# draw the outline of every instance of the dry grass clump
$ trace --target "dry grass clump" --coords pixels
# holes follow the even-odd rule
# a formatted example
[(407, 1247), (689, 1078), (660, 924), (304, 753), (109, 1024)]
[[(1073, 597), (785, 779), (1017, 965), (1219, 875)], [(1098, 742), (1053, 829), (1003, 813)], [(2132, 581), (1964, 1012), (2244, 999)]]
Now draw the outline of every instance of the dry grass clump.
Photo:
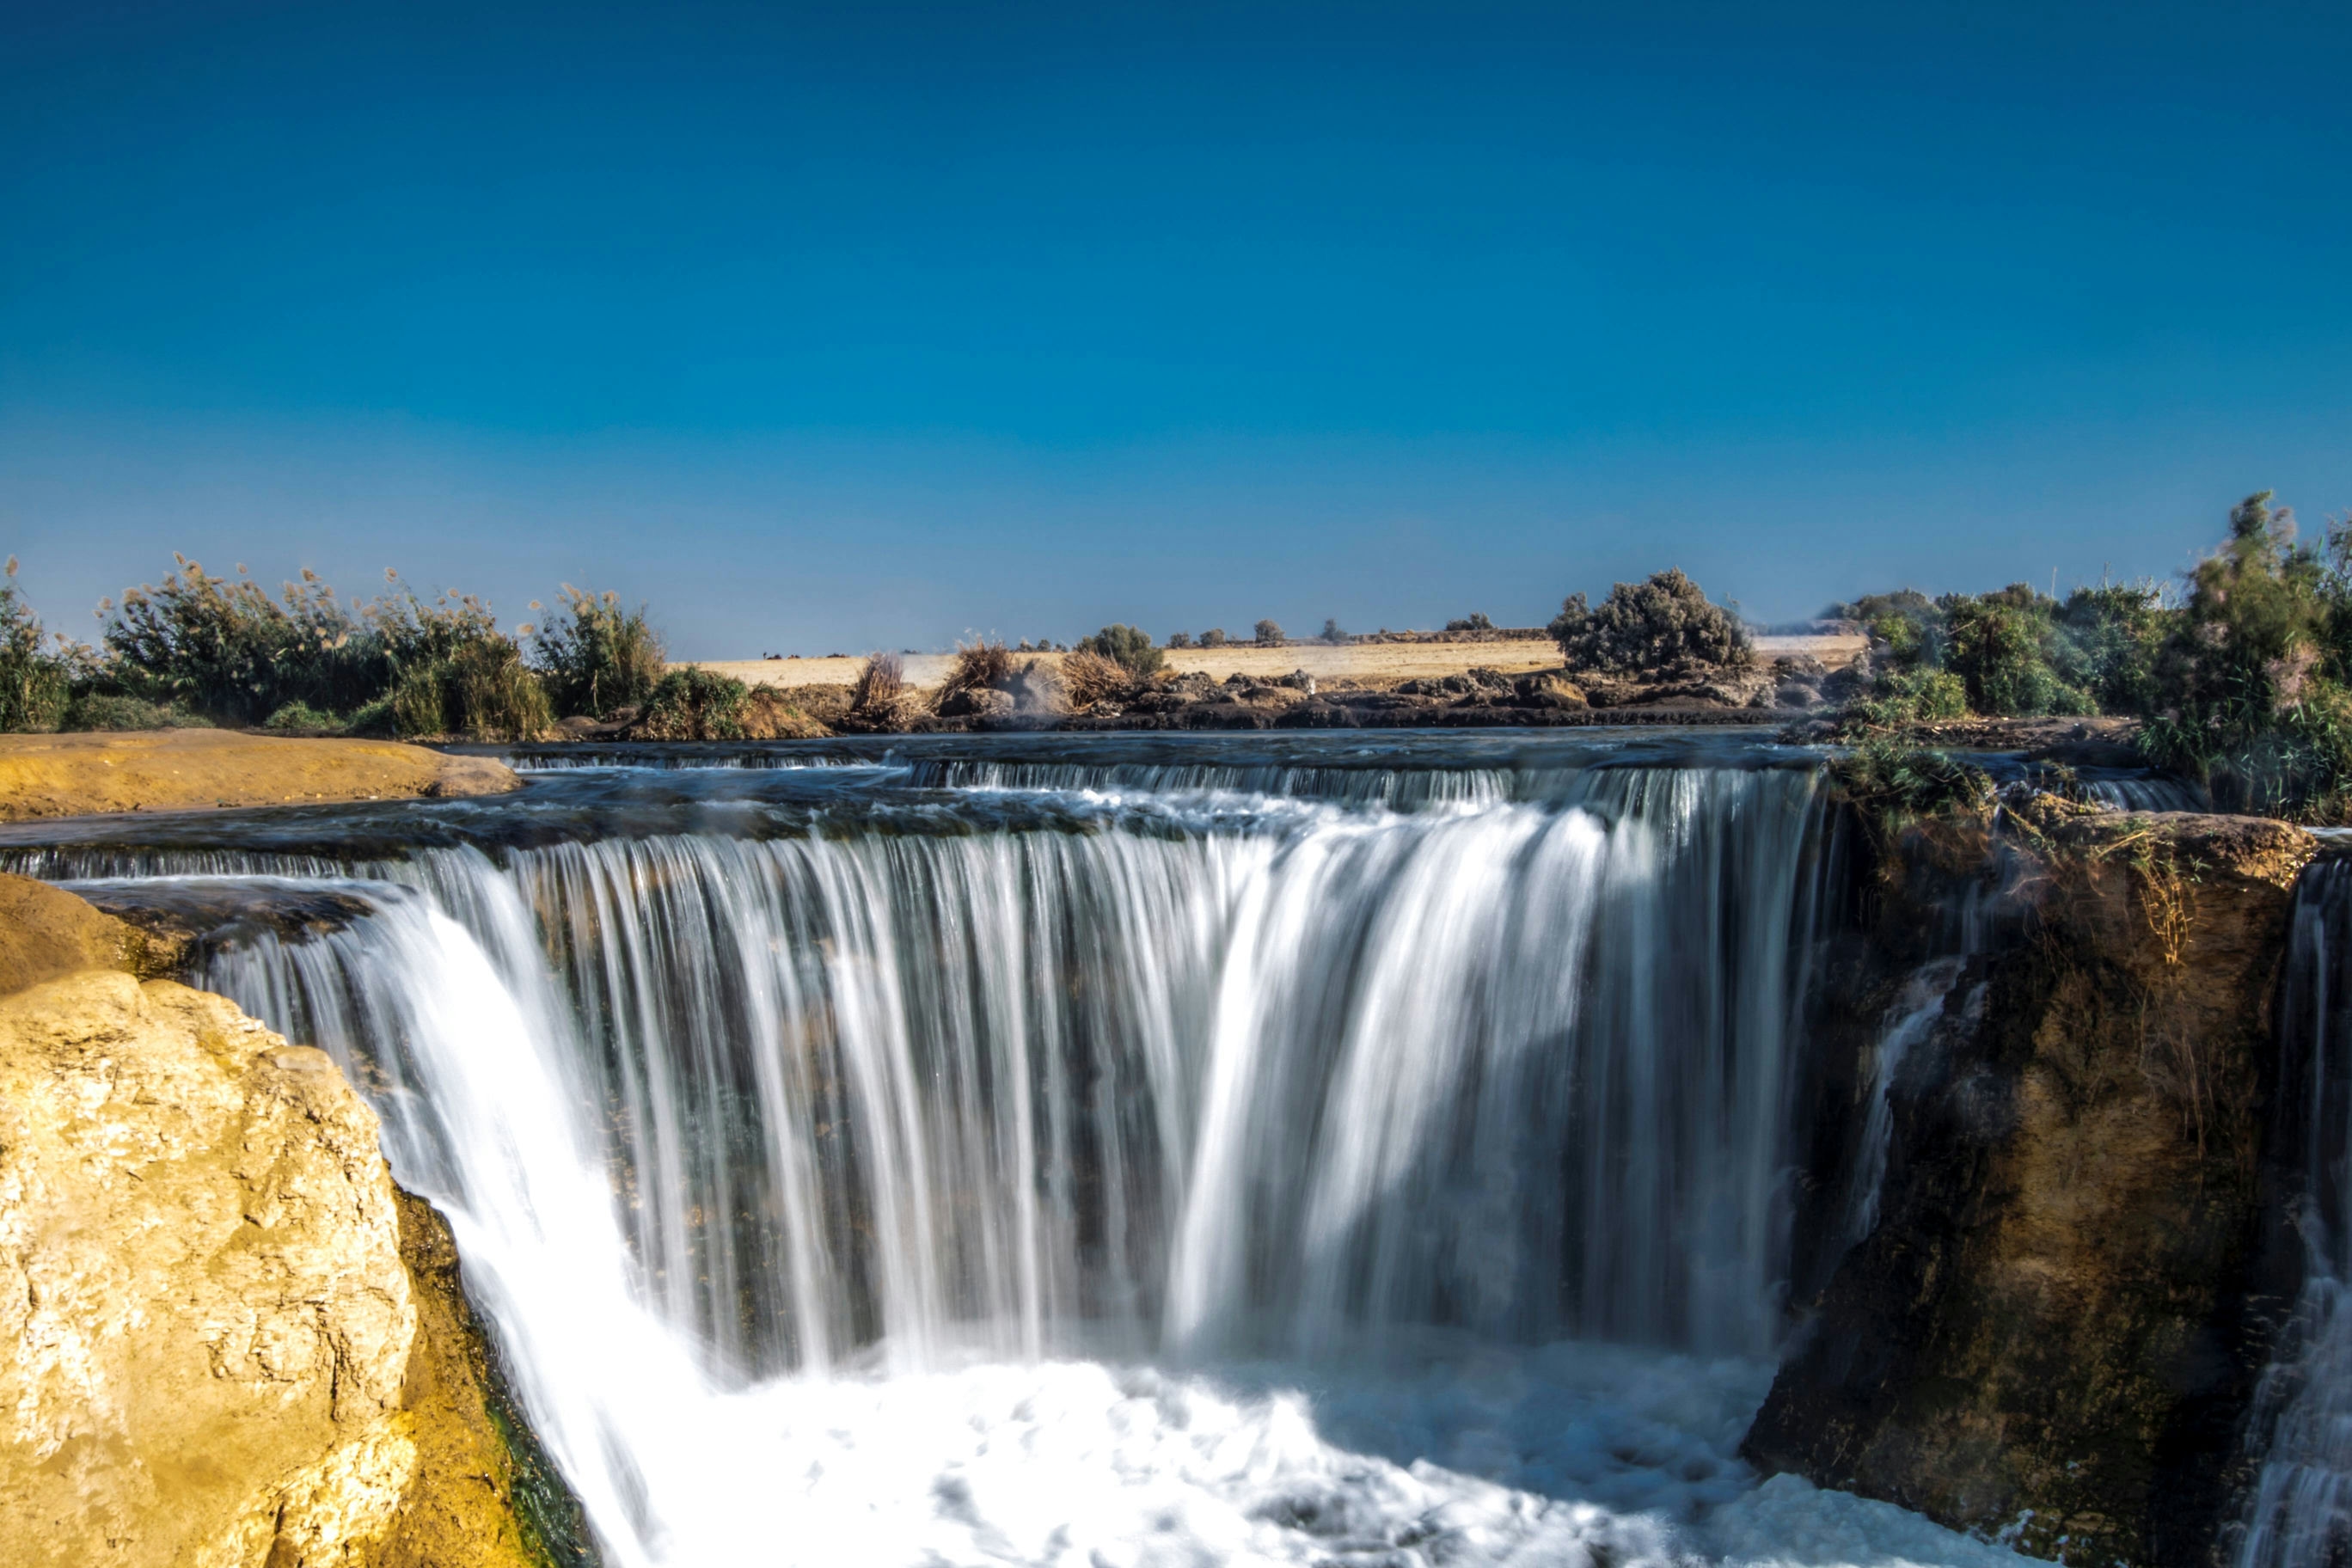
[(1076, 651), (1063, 658), (1060, 672), (1069, 705), (1074, 709), (1082, 709), (1124, 693), (1133, 682), (1130, 673), (1116, 661), (1092, 651)]
[(937, 694), (942, 704), (953, 695), (971, 689), (1004, 689), (1009, 686), (1013, 671), (1011, 651), (1000, 641), (994, 643), (983, 638), (969, 646), (959, 644), (947, 675)]
[(903, 728), (920, 708), (920, 698), (905, 679), (903, 660), (898, 654), (877, 653), (868, 658), (852, 689), (847, 722), (850, 727), (871, 731)]
[(827, 738), (833, 731), (778, 688), (762, 684), (751, 688), (743, 710), (741, 721), (745, 738), (754, 740), (802, 740)]

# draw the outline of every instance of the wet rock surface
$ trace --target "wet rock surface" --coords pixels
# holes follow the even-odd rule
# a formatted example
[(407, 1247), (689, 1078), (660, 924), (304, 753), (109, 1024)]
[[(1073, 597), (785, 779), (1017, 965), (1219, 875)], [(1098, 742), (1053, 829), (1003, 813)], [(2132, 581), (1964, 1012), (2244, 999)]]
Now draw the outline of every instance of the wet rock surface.
[(1835, 1265), (1750, 1432), (1744, 1451), (1757, 1464), (1913, 1508), (1937, 1521), (2063, 1563), (2207, 1563), (2243, 1489), (2239, 1430), (2278, 1314), (2261, 1264), (2264, 1222), (2263, 1098), (2274, 1064), (2270, 1013), (2293, 885), (2316, 841), (2289, 826), (2250, 818), (2074, 813), (2053, 806), (2021, 839), (1997, 844), (1975, 829), (1911, 834), (1884, 856), (1867, 894), (1874, 952), (1841, 977), (1861, 991), (1928, 955), (1950, 910), (1974, 906), (1985, 930), (1923, 1042), (1913, 1047), (1890, 1088), (1892, 1135), (1876, 1226)]

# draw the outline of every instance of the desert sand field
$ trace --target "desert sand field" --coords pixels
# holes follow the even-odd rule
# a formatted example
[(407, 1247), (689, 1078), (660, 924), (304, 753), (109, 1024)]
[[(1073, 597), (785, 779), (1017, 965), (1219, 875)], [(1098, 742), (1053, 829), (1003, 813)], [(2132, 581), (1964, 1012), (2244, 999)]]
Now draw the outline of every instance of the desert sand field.
[[(1559, 650), (1548, 639), (1477, 642), (1370, 643), (1334, 646), (1302, 642), (1269, 647), (1244, 644), (1169, 650), (1166, 668), (1177, 672), (1201, 671), (1221, 680), (1233, 674), (1265, 679), (1303, 669), (1319, 680), (1348, 679), (1380, 685), (1413, 679), (1441, 677), (1484, 666), (1511, 674), (1559, 667)], [(865, 659), (845, 657), (757, 660), (691, 661), (705, 668), (747, 682), (784, 687), (812, 684), (849, 684), (856, 679)], [(1762, 658), (1810, 653), (1832, 669), (1850, 663), (1865, 640), (1861, 637), (1759, 637), (1756, 645)], [(918, 688), (934, 688), (944, 679), (952, 656), (945, 654), (903, 655), (907, 679)], [(1014, 655), (1016, 662), (1032, 657), (1057, 662), (1060, 654)]]

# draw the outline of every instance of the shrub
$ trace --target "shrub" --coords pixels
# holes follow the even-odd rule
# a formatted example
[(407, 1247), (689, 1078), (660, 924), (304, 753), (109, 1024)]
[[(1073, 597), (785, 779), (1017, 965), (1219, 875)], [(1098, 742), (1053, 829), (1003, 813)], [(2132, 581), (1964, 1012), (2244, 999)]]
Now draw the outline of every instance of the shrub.
[(941, 701), (963, 690), (979, 689), (1002, 689), (1008, 686), (1012, 676), (1011, 651), (1001, 641), (992, 642), (983, 637), (969, 646), (959, 644), (947, 675), (937, 694)]
[(1069, 706), (1081, 709), (1124, 693), (1133, 682), (1129, 669), (1112, 659), (1082, 646), (1061, 659), (1060, 674)]
[(175, 555), (178, 571), (166, 575), (161, 586), (145, 585), (127, 591), (102, 640), (110, 657), (108, 675), (130, 694), (240, 722), (255, 722), (292, 700), (336, 711), (355, 706), (379, 692), (387, 679), (383, 647), (356, 615), (336, 600), (333, 590), (307, 569), (276, 598), (248, 578), (225, 579), (210, 575), (195, 562)]
[(75, 731), (120, 731), (210, 727), (210, 721), (199, 716), (162, 706), (134, 697), (90, 690), (76, 696), (66, 711), (60, 729)]
[(1139, 628), (1119, 623), (1103, 627), (1093, 637), (1083, 638), (1075, 646), (1074, 653), (1091, 654), (1114, 662), (1133, 678), (1144, 679), (1156, 672), (1164, 663), (1164, 654), (1154, 646), (1149, 635)]
[(1171, 649), (1190, 648), (1192, 645), (1192, 639), (1190, 632), (1175, 631), (1171, 634), (1166, 646)]
[(917, 694), (906, 681), (902, 658), (897, 654), (877, 653), (868, 658), (853, 689), (848, 710), (841, 721), (848, 728), (871, 731), (901, 729), (916, 712), (919, 703)]
[(2175, 617), (2154, 582), (2131, 584), (2104, 584), (2097, 587), (2078, 587), (2070, 594), (2055, 618), (2061, 637), (2056, 668), (2065, 680), (2087, 693), (2101, 712), (2149, 715), (2158, 707), (2159, 658)]
[(742, 681), (691, 666), (672, 670), (652, 689), (633, 732), (648, 739), (704, 741), (744, 739), (751, 691)]
[(57, 730), (67, 715), (73, 669), (68, 656), (44, 647), (44, 627), (15, 584), (19, 565), (13, 555), (6, 561), (5, 580), (0, 580), (0, 732), (43, 732)]
[(1327, 617), (1320, 635), (1320, 639), (1328, 644), (1339, 645), (1349, 641), (1349, 635), (1340, 626), (1335, 617)]
[(1844, 727), (1850, 731), (1898, 728), (1910, 723), (1965, 718), (1969, 712), (1966, 689), (1960, 678), (1948, 671), (1922, 668), (1898, 669), (1882, 678), (1874, 689), (1855, 701), (1844, 716)]
[(2053, 667), (2060, 639), (2055, 616), (2058, 604), (2020, 583), (2000, 592), (1970, 598), (1956, 596), (1945, 602), (1945, 666), (1966, 684), (1969, 706), (1979, 713), (2022, 716), (2095, 712), (2095, 704), (2088, 693), (2066, 683)]
[(1227, 634), (1223, 628), (1212, 628), (1201, 635), (1200, 646), (1205, 648), (1225, 647), (1229, 640)]
[(1444, 630), (1451, 633), (1491, 631), (1495, 629), (1493, 622), (1484, 612), (1475, 612), (1466, 617), (1449, 620), (1445, 625)]
[(282, 706), (269, 716), (262, 728), (276, 733), (299, 736), (320, 736), (344, 733), (344, 723), (334, 715), (321, 712), (299, 700)]
[(393, 733), (403, 739), (444, 735), (451, 730), (445, 696), (448, 667), (445, 664), (424, 664), (403, 672), (383, 701)]
[(1832, 776), (1881, 837), (1888, 837), (1906, 822), (1927, 816), (1953, 814), (1985, 816), (1996, 803), (1995, 788), (1990, 776), (1981, 770), (1938, 752), (1913, 745), (1889, 735), (1869, 737), (1832, 764)]
[(667, 660), (662, 638), (650, 624), (645, 605), (631, 613), (623, 610), (617, 595), (608, 591), (599, 595), (564, 584), (559, 592), (567, 619), (551, 619), (538, 630), (532, 645), (533, 660), (555, 706), (562, 711), (603, 718), (624, 707), (643, 705), (666, 677)]
[(514, 640), (501, 637), (478, 639), (462, 647), (452, 661), (457, 708), (465, 733), (479, 740), (528, 741), (544, 732), (553, 722), (552, 709), (542, 685), (524, 659), (520, 647)]
[(1678, 569), (1669, 569), (1638, 584), (1616, 584), (1599, 609), (1590, 608), (1580, 592), (1569, 597), (1548, 629), (1571, 668), (1629, 674), (1696, 664), (1746, 666), (1753, 658), (1748, 632), (1732, 612), (1709, 602), (1698, 586)]
[(1270, 618), (1258, 620), (1254, 630), (1255, 642), (1261, 645), (1279, 645), (1285, 641), (1285, 635), (1281, 626)]

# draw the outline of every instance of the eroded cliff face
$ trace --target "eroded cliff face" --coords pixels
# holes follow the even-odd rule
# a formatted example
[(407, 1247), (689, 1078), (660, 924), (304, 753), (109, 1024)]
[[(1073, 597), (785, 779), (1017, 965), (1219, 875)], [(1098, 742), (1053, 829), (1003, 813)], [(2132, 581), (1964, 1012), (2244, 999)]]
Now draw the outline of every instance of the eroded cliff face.
[(2238, 1491), (2239, 1432), (2271, 1321), (2257, 1285), (2263, 1222), (2262, 1100), (2273, 1057), (2271, 1007), (2294, 880), (2316, 847), (2308, 835), (2276, 823), (2222, 817), (2075, 816), (2055, 807), (1998, 842), (1975, 829), (1912, 835), (1882, 859), (1873, 936), (1885, 986), (1932, 945), (1922, 935), (1973, 886), (1988, 911), (1987, 935), (1891, 1086), (1892, 1138), (1876, 1226), (1837, 1264), (1750, 1434), (1746, 1451), (1758, 1464), (1914, 1508), (1937, 1520), (2064, 1563), (2204, 1563)]
[(12, 1565), (193, 1564), (202, 1568), (491, 1568), (585, 1558), (556, 1484), (498, 1397), (487, 1348), (466, 1306), (446, 1227), (426, 1205), (396, 1191), (378, 1149), (376, 1120), (323, 1053), (279, 1038), (223, 998), (114, 969), (70, 966), (139, 959), (138, 936), (55, 890), (8, 887), (0, 895), (38, 915), (0, 923), (7, 983), (72, 967), (0, 999), (0, 1536)]

